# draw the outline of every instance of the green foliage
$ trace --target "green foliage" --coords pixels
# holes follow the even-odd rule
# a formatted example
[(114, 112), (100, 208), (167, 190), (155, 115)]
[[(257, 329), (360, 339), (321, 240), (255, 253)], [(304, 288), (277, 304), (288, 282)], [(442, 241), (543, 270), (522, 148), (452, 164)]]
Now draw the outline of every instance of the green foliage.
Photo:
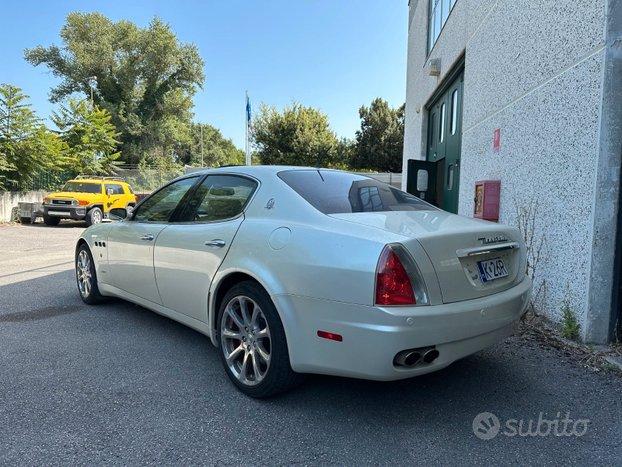
[(62, 164), (65, 145), (58, 135), (47, 130), (35, 114), (28, 102), (28, 98), (19, 87), (3, 83), (0, 87), (0, 189), (24, 190), (37, 174), (57, 170)]
[[(214, 167), (225, 165), (235, 165), (243, 164), (245, 159), (245, 153), (237, 148), (230, 139), (226, 139), (218, 129), (208, 124), (193, 123), (190, 128), (190, 137), (188, 143), (184, 144), (176, 151), (180, 162), (184, 164), (195, 166)], [(202, 146), (203, 158), (201, 158), (201, 134), (202, 136)]]
[(563, 337), (569, 339), (574, 340), (578, 340), (580, 335), (580, 325), (578, 321), (575, 313), (566, 300), (563, 305), (561, 310), (562, 312), (562, 320), (561, 322), (562, 328), (561, 332)]
[(112, 115), (112, 122), (120, 133), (121, 148), (124, 162), (137, 164), (142, 161), (146, 154), (153, 153), (170, 158), (176, 145), (188, 141), (193, 96), (204, 80), (203, 63), (196, 47), (190, 44), (181, 44), (168, 25), (156, 18), (145, 28), (140, 28), (133, 23), (125, 20), (114, 22), (99, 13), (85, 13), (75, 12), (68, 15), (67, 20), (61, 31), (62, 46), (36, 47), (25, 51), (25, 59), (35, 66), (46, 65), (54, 75), (62, 79), (61, 83), (51, 90), (51, 100), (56, 103), (75, 93), (82, 93), (89, 97), (93, 91), (93, 101), (98, 108), (107, 110)]
[(257, 154), (262, 164), (310, 166), (329, 166), (338, 162), (338, 139), (330, 128), (327, 116), (318, 110), (295, 103), (280, 112), (273, 107), (263, 105), (253, 123), (252, 135)]
[(121, 154), (116, 149), (118, 144), (115, 126), (111, 122), (111, 116), (105, 109), (101, 109), (85, 100), (70, 99), (67, 105), (63, 105), (58, 112), (53, 113), (52, 120), (59, 129), (62, 139), (67, 145), (64, 162), (66, 166), (77, 173), (98, 174), (112, 174)]
[(383, 172), (401, 172), (402, 167), (404, 124), (404, 105), (394, 109), (390, 107), (386, 101), (380, 98), (375, 98), (369, 107), (363, 106), (359, 109), (359, 115), (361, 119), (361, 129), (356, 132), (356, 143), (350, 161), (352, 167), (358, 169), (371, 169)]

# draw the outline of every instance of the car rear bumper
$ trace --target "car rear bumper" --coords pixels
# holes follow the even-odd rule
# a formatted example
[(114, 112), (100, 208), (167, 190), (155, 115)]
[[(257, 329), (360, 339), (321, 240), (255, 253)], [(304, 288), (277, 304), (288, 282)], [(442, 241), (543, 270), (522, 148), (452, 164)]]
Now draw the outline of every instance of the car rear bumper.
[[(438, 370), (447, 366), (455, 361), (492, 345), (508, 336), (527, 307), (531, 294), (531, 280), (527, 278), (519, 284), (508, 290), (482, 298), (441, 305), (414, 307), (375, 307), (337, 302), (290, 295), (278, 295), (274, 297), (277, 307), (282, 314), (287, 336), (292, 368), (297, 372), (326, 374), (378, 380), (393, 380), (406, 378)], [(395, 366), (393, 362), (397, 353), (403, 350), (434, 346), (440, 355), (431, 363), (409, 368)], [(318, 329), (342, 335), (343, 340), (339, 342), (317, 337)]]
[(85, 218), (87, 209), (83, 206), (79, 206), (75, 207), (71, 206), (64, 206), (47, 205), (43, 206), (43, 216), (64, 218), (76, 220), (81, 220)]

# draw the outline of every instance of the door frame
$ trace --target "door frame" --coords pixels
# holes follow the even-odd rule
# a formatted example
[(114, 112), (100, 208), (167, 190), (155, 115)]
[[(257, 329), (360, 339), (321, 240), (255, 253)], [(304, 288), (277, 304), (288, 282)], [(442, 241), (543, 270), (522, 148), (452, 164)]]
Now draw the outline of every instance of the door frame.
[[(437, 171), (435, 193), (435, 197), (438, 206), (442, 208), (444, 202), (445, 182), (444, 175), (445, 157), (435, 161), (430, 159), (430, 146), (435, 123), (430, 121), (433, 108), (438, 104), (440, 99), (455, 85), (458, 79), (462, 79), (460, 103), (460, 129), (458, 145), (458, 175), (457, 182), (454, 183), (455, 189), (459, 192), (460, 176), (460, 167), (462, 143), (462, 127), (463, 123), (462, 119), (464, 111), (464, 83), (465, 57), (464, 52), (455, 62), (451, 69), (442, 80), (425, 104), (424, 107), (426, 113), (425, 144), (425, 161), (434, 162), (438, 164)], [(444, 131), (449, 132), (449, 117), (447, 117), (447, 123)], [(457, 204), (459, 197), (459, 193), (455, 195)], [(449, 135), (444, 136), (447, 139)], [(450, 108), (445, 111), (449, 112)]]

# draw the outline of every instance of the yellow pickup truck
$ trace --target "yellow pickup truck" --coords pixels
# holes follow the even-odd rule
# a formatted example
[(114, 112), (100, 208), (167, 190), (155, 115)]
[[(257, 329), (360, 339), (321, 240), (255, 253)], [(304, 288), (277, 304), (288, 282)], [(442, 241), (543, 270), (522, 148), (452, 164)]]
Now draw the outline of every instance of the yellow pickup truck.
[(121, 179), (112, 177), (90, 177), (80, 176), (65, 183), (61, 191), (51, 193), (43, 199), (43, 218), (46, 225), (55, 226), (63, 219), (85, 220), (88, 225), (97, 224), (107, 217), (110, 209), (131, 207), (135, 206), (137, 199), (129, 184)]

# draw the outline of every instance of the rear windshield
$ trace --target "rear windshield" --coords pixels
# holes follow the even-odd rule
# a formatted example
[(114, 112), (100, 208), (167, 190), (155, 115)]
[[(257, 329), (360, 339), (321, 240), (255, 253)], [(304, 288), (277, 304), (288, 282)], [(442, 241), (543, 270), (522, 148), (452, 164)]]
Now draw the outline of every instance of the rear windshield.
[(70, 192), (93, 193), (97, 194), (101, 193), (101, 185), (99, 184), (78, 182), (67, 182), (61, 191)]
[(293, 170), (279, 172), (278, 176), (308, 202), (317, 209), (325, 214), (367, 212), (435, 210), (436, 208), (418, 198), (372, 178), (345, 172), (319, 169), (321, 170)]

